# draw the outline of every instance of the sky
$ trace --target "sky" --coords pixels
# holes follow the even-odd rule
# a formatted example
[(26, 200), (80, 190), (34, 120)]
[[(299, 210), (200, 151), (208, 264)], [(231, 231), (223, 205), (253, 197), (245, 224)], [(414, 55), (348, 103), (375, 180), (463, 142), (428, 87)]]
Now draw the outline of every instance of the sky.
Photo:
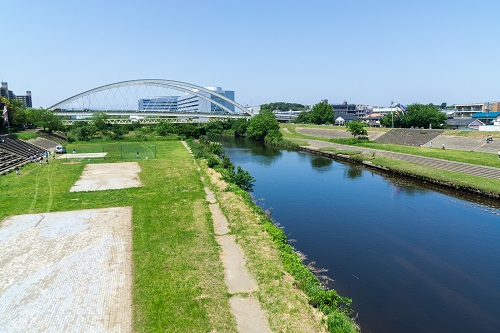
[(18, 96), (32, 90), (33, 107), (48, 107), (69, 97), (102, 85), (134, 79), (166, 79), (186, 82), (201, 86), (219, 86), (226, 90), (234, 90), (237, 103), (251, 106), (280, 101), (313, 105), (323, 99), (328, 99), (330, 103), (349, 103), (389, 106), (392, 100), (405, 104), (417, 103), (452, 104), (500, 101), (500, 0), (422, 0), (418, 1), (368, 0), (287, 0), (209, 0), (144, 0), (138, 1), (118, 0), (5, 0), (0, 2), (0, 21), (2, 28), (2, 50), (0, 54), (0, 76)]

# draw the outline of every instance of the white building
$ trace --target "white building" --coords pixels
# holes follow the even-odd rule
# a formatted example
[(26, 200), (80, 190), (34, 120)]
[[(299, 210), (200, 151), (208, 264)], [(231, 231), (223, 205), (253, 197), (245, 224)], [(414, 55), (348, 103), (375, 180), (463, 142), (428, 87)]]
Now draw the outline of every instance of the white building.
[(178, 100), (179, 96), (163, 96), (161, 97), (153, 97), (139, 100), (139, 111), (171, 111), (173, 112), (177, 111)]
[[(222, 108), (215, 104), (205, 99), (198, 96), (186, 93), (184, 96), (180, 96), (177, 102), (177, 108), (178, 112), (190, 112), (211, 113), (220, 114), (227, 113)], [(221, 104), (233, 112), (234, 112), (234, 105), (218, 97), (207, 92), (195, 90), (199, 94), (205, 96), (218, 103)], [(220, 87), (207, 87), (205, 88), (215, 92), (233, 101), (235, 96), (234, 91), (224, 90)]]
[[(208, 113), (223, 114), (227, 112), (221, 108), (221, 107), (210, 101), (196, 95), (186, 93), (181, 96), (159, 96), (146, 98), (138, 100), (139, 107), (139, 111), (161, 111), (172, 112), (195, 113)], [(233, 112), (235, 111), (234, 105), (210, 93), (204, 91), (194, 90), (192, 91), (206, 97), (224, 106)], [(235, 95), (234, 91), (224, 90), (220, 87), (207, 87), (205, 88), (223, 96), (233, 101)]]

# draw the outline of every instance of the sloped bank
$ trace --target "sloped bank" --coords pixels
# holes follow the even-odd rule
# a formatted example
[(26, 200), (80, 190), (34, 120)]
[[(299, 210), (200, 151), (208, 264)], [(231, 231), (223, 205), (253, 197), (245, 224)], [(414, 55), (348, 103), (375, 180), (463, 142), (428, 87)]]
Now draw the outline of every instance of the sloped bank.
[(409, 178), (423, 182), (440, 186), (444, 188), (450, 189), (494, 199), (500, 199), (500, 193), (496, 192), (487, 191), (477, 188), (469, 186), (466, 186), (455, 183), (421, 175), (414, 173), (385, 166), (376, 164), (371, 161), (355, 158), (350, 155), (328, 151), (323, 151), (313, 148), (305, 147), (301, 146), (299, 149), (302, 151), (322, 156), (344, 162), (357, 164), (368, 168), (377, 170), (384, 173), (393, 174)]
[[(253, 202), (252, 197), (235, 183), (234, 166), (225, 169), (222, 165), (230, 163), (215, 163), (213, 152), (224, 153), (219, 144), (201, 140), (188, 142), (197, 160), (207, 160), (197, 162), (204, 177), (203, 181), (215, 195), (222, 212), (227, 218), (230, 232), (244, 251), (248, 269), (257, 281), (258, 290), (254, 292), (268, 316), (269, 323), (272, 331), (295, 332), (358, 332), (359, 328), (350, 315), (353, 311), (348, 307), (352, 300), (341, 296), (333, 289), (326, 290), (316, 276), (302, 261), (290, 244), (283, 230), (277, 226), (265, 212)], [(229, 158), (225, 155), (222, 162)]]

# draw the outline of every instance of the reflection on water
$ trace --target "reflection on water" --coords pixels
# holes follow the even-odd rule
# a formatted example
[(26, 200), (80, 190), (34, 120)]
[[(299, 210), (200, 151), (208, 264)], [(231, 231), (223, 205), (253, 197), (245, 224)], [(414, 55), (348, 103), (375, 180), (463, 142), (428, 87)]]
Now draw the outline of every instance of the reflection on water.
[(345, 173), (346, 177), (350, 179), (354, 179), (358, 178), (362, 176), (363, 171), (361, 167), (356, 165), (349, 165), (346, 167), (346, 171)]
[(329, 270), (327, 274), (334, 280), (329, 284), (343, 295), (353, 299), (353, 307), (359, 316), (357, 320), (365, 332), (500, 332), (500, 292), (500, 201), (482, 198), (426, 185), (404, 178), (381, 174), (357, 166), (340, 163), (318, 156), (299, 152), (281, 151), (226, 138), (223, 144), (233, 163), (249, 171), (256, 180), (253, 195), (261, 207), (270, 211), (273, 218), (283, 226), (288, 237), (297, 241), (293, 245), (318, 266)]
[(258, 163), (264, 166), (271, 166), (282, 154), (280, 149), (271, 146), (267, 147), (264, 143), (257, 141), (252, 141), (242, 138), (236, 138), (225, 136), (208, 136), (209, 140), (213, 141), (217, 141), (222, 143), (225, 149), (238, 147), (245, 144), (248, 141), (252, 143), (246, 146), (246, 149), (241, 150), (241, 155), (254, 159)]
[(311, 165), (314, 170), (318, 172), (326, 172), (331, 170), (330, 166), (332, 166), (334, 160), (322, 158), (321, 156), (315, 156), (311, 158)]

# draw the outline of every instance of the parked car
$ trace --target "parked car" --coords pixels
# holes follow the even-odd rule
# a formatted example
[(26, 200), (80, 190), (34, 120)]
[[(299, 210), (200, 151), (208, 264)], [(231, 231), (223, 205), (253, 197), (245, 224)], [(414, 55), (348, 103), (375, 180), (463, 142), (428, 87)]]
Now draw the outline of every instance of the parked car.
[(59, 145), (55, 147), (55, 153), (60, 153), (58, 154), (66, 153), (66, 147), (62, 146), (59, 146)]

